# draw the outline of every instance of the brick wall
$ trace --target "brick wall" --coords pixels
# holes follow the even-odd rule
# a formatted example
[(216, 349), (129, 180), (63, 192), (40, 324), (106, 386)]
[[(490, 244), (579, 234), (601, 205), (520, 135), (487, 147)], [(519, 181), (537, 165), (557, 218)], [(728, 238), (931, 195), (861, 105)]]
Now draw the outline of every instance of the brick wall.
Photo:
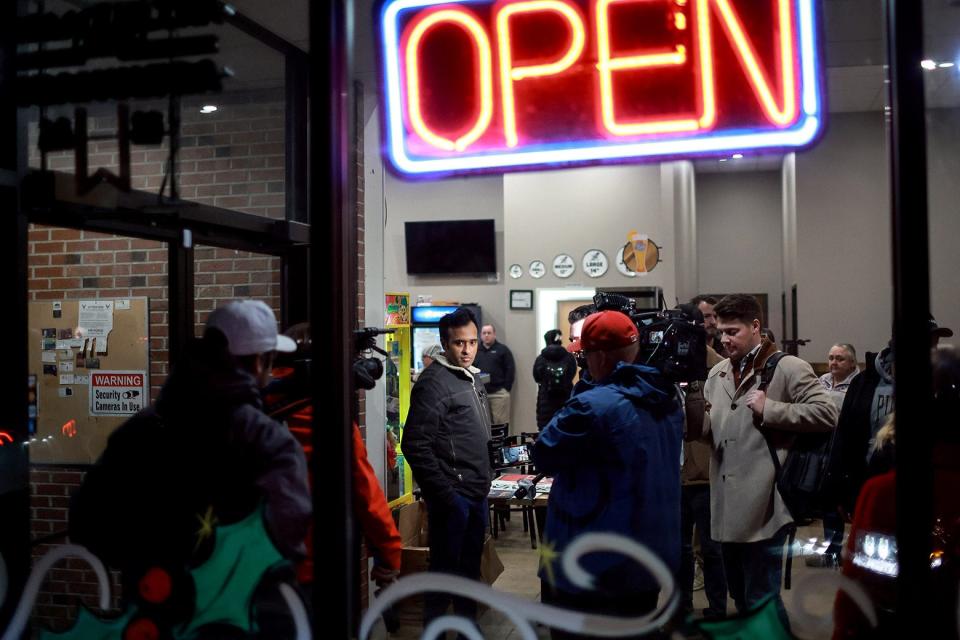
[[(284, 105), (279, 102), (264, 103), (226, 103), (212, 114), (201, 114), (196, 106), (184, 107), (181, 120), (181, 148), (178, 158), (180, 197), (187, 200), (277, 219), (284, 218)], [(131, 186), (135, 189), (158, 192), (163, 181), (164, 167), (168, 157), (168, 146), (165, 140), (162, 146), (131, 146)], [(101, 167), (117, 172), (118, 152), (115, 140), (99, 140), (88, 143), (89, 174)], [(88, 116), (88, 136), (115, 135), (116, 117), (109, 113)], [(48, 154), (48, 169), (73, 173), (75, 155), (71, 152)], [(35, 125), (30, 128), (30, 167), (40, 167), (40, 157), (36, 147), (37, 131)], [(165, 111), (163, 105), (144, 105), (130, 109), (157, 109)]]
[[(150, 381), (153, 400), (168, 375), (168, 328), (167, 249), (164, 243), (78, 230), (32, 225), (28, 233), (29, 300), (136, 297), (149, 297)], [(283, 105), (274, 103), (225, 105), (216, 114), (204, 115), (195, 110), (184, 110), (180, 170), (181, 198), (281, 220), (284, 216)], [(210, 311), (226, 300), (251, 297), (265, 300), (279, 314), (280, 292), (280, 258), (247, 252), (200, 246), (195, 249), (195, 324), (199, 335)], [(96, 584), (92, 573), (83, 561), (69, 560), (51, 572), (42, 588), (34, 614), (34, 621), (52, 629), (64, 629), (76, 616), (77, 604), (96, 605)], [(31, 469), (32, 536), (35, 540), (67, 529), (67, 498), (83, 479), (83, 468), (35, 465)], [(160, 190), (167, 145), (154, 148), (134, 147), (131, 154), (132, 188), (152, 191)], [(90, 173), (102, 166), (116, 171), (117, 149), (114, 141), (90, 142)], [(114, 116), (90, 116), (87, 126), (91, 135), (109, 134), (115, 126)], [(48, 155), (48, 168), (72, 173), (74, 164), (72, 151)], [(30, 139), (30, 166), (40, 167), (34, 127)], [(47, 550), (47, 544), (35, 547), (35, 558)]]
[[(150, 384), (154, 400), (168, 373), (167, 251), (164, 243), (69, 229), (31, 225), (28, 238), (29, 300), (45, 300), (147, 296), (150, 300)], [(284, 218), (283, 105), (274, 103), (225, 105), (215, 114), (204, 115), (195, 110), (184, 110), (179, 193), (184, 199), (278, 219)], [(280, 259), (264, 255), (199, 245), (195, 250), (195, 327), (198, 336), (211, 310), (226, 300), (251, 297), (264, 300), (280, 314)], [(49, 573), (34, 609), (34, 622), (54, 630), (66, 629), (74, 619), (80, 603), (95, 609), (96, 580), (86, 563), (71, 559)], [(68, 497), (82, 481), (83, 468), (35, 464), (31, 469), (32, 536), (37, 539), (66, 530)], [(134, 147), (131, 156), (132, 188), (159, 191), (167, 154), (165, 146), (157, 148)], [(358, 257), (358, 318), (364, 318), (362, 127), (358, 127)], [(117, 161), (116, 142), (109, 141), (90, 142), (90, 173), (102, 166), (113, 169)], [(113, 116), (92, 116), (87, 124), (91, 135), (110, 133), (116, 124)], [(73, 153), (66, 152), (48, 155), (49, 169), (73, 172)], [(367, 607), (366, 552), (362, 550), (361, 606)], [(40, 166), (35, 129), (31, 130), (31, 167)], [(360, 425), (365, 424), (364, 403), (360, 396)], [(47, 544), (34, 548), (35, 559), (47, 550)], [(114, 594), (119, 592), (118, 577), (114, 575)]]
[[(355, 120), (352, 144), (355, 155), (356, 195), (355, 193), (357, 227), (356, 231), (357, 245), (356, 249), (357, 259), (357, 327), (365, 326), (365, 279), (364, 256), (365, 249), (364, 234), (364, 184), (365, 177), (363, 152), (364, 148), (363, 105), (363, 89), (357, 85), (354, 93), (356, 100), (354, 115)], [(369, 603), (369, 582), (367, 570), (368, 556), (366, 545), (362, 544), (361, 548), (359, 584), (360, 588), (360, 603), (361, 611), (366, 611)], [(367, 437), (365, 406), (365, 392), (357, 391), (358, 413), (357, 421), (365, 442)]]
[[(38, 595), (33, 611), (33, 622), (55, 631), (68, 629), (76, 617), (78, 605), (83, 604), (99, 614), (96, 577), (90, 565), (79, 559), (68, 559), (49, 572)], [(31, 490), (31, 533), (35, 540), (49, 537), (66, 530), (69, 495), (81, 483), (85, 472), (82, 468), (45, 465), (33, 465), (30, 472)], [(115, 609), (119, 606), (120, 581), (118, 572), (110, 572), (112, 601)], [(38, 544), (33, 549), (33, 556), (35, 560), (47, 552), (52, 546), (63, 542), (62, 537), (49, 541), (53, 544)]]

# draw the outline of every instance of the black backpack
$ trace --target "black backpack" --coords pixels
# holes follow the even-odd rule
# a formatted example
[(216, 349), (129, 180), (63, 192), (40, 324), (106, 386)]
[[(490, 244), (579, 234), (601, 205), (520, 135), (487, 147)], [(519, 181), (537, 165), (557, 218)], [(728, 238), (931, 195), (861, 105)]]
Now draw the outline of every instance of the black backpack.
[(569, 395), (570, 389), (570, 385), (565, 379), (566, 365), (562, 362), (546, 362), (543, 370), (542, 385), (547, 395), (552, 397)]
[[(775, 476), (777, 488), (795, 523), (799, 526), (809, 524), (813, 519), (821, 514), (824, 506), (828, 474), (835, 449), (836, 428), (827, 432), (805, 433), (798, 434), (782, 466), (770, 440), (766, 439), (776, 472)], [(768, 358), (760, 375), (758, 390), (765, 391), (774, 374), (778, 363), (786, 353), (776, 352)]]

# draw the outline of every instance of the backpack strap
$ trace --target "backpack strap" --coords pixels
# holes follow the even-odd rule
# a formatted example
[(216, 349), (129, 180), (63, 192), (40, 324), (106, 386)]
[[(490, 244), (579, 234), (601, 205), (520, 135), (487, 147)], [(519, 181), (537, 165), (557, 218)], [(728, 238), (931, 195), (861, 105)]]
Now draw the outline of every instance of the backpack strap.
[[(759, 374), (759, 383), (756, 390), (765, 391), (771, 381), (779, 362), (786, 354), (782, 352), (778, 351), (769, 356)], [(782, 470), (780, 462), (775, 450), (769, 439), (765, 437), (764, 439), (768, 447), (775, 469), (775, 482), (779, 481), (782, 474)]]
[(787, 542), (787, 555), (786, 564), (784, 572), (784, 590), (790, 590), (792, 585), (792, 562), (794, 554), (794, 550), (797, 528), (795, 524), (789, 526), (789, 532)]
[[(779, 361), (787, 354), (777, 351), (769, 356), (759, 374), (759, 383), (756, 390), (765, 391), (772, 379)], [(786, 565), (784, 572), (784, 590), (790, 590), (792, 585), (792, 570), (793, 550), (797, 530), (795, 525), (791, 525), (788, 532)], [(782, 467), (776, 452), (769, 439), (765, 437), (764, 439), (768, 447), (775, 470), (775, 488), (782, 474)]]
[(759, 377), (760, 381), (756, 390), (765, 391), (773, 377), (777, 366), (781, 359), (787, 355), (785, 352), (777, 351), (770, 355), (765, 362), (763, 368), (760, 372)]

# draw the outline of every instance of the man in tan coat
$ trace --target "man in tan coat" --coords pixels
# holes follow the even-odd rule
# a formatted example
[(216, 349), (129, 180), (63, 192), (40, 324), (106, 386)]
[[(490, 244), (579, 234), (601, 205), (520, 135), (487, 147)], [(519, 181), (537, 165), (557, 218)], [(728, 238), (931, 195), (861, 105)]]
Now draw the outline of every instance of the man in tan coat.
[(748, 295), (736, 294), (725, 297), (716, 305), (718, 327), (727, 358), (711, 369), (704, 390), (708, 411), (705, 428), (712, 445), (711, 476), (711, 536), (721, 543), (728, 588), (739, 612), (747, 610), (768, 594), (775, 593), (781, 616), (787, 621), (780, 594), (784, 545), (793, 521), (775, 485), (775, 470), (767, 440), (772, 444), (782, 464), (798, 432), (833, 430), (837, 419), (837, 408), (822, 387), (809, 364), (793, 356), (783, 356), (765, 392), (757, 389), (763, 365), (776, 348), (761, 336), (762, 314), (756, 299)]

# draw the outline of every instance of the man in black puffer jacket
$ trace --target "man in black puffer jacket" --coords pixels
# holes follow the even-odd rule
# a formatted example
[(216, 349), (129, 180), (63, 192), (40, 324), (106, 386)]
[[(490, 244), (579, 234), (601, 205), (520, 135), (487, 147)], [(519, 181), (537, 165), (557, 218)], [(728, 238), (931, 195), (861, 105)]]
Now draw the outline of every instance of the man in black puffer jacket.
[[(487, 497), (491, 482), (488, 443), (490, 439), (490, 413), (483, 384), (475, 378), (481, 371), (472, 365), (478, 348), (479, 328), (475, 317), (468, 309), (461, 307), (441, 319), (439, 328), (444, 354), (438, 355), (433, 364), (422, 372), (411, 394), (411, 404), (401, 443), (403, 453), (421, 489), (428, 510), (430, 554), (430, 570), (479, 580), (481, 558), (488, 517)], [(440, 594), (427, 594), (424, 609), (424, 625), (446, 612), (451, 597)], [(476, 615), (476, 601), (453, 598), (454, 610), (459, 615), (473, 620)]]
[(537, 358), (533, 367), (533, 376), (538, 385), (536, 418), (538, 430), (542, 430), (569, 398), (573, 388), (573, 382), (577, 369), (576, 359), (562, 345), (561, 332), (554, 328), (544, 335), (546, 346)]

